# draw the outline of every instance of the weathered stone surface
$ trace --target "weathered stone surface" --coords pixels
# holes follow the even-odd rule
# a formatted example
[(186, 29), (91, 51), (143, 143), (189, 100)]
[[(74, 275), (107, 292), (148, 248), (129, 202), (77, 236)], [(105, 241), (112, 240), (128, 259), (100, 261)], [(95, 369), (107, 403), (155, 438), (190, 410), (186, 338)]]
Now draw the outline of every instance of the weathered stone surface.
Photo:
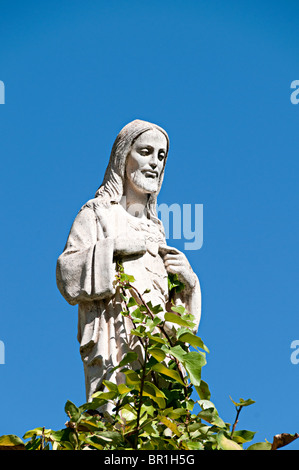
[(57, 285), (64, 298), (72, 305), (78, 304), (78, 339), (80, 343), (80, 351), (84, 366), (87, 401), (91, 399), (92, 394), (101, 389), (102, 379), (114, 380), (118, 383), (124, 382), (123, 376), (120, 372), (111, 374), (111, 369), (119, 364), (129, 348), (138, 351), (140, 344), (136, 338), (129, 334), (132, 328), (131, 321), (122, 315), (122, 300), (114, 285), (116, 269), (116, 256), (121, 258), (125, 272), (134, 276), (136, 280), (134, 284), (141, 294), (149, 288), (151, 293), (144, 294), (145, 300), (168, 308), (168, 272), (177, 273), (180, 280), (185, 283), (185, 289), (173, 300), (178, 304), (184, 305), (186, 309), (196, 317), (197, 330), (201, 313), (201, 295), (199, 282), (185, 255), (176, 249), (167, 246), (163, 226), (156, 213), (157, 196), (162, 184), (165, 166), (168, 154), (169, 142), (166, 132), (158, 126), (144, 121), (136, 120), (124, 126), (115, 140), (103, 182), (93, 199), (89, 200), (80, 210), (73, 224), (63, 253), (59, 256), (57, 264)]

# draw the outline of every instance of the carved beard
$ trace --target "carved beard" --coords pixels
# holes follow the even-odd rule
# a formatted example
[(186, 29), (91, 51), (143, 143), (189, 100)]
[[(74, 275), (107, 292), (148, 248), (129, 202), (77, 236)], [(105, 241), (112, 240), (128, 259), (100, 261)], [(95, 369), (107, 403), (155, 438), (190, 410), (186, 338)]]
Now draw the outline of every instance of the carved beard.
[(131, 183), (137, 191), (150, 194), (155, 193), (158, 191), (159, 183), (160, 179), (160, 175), (156, 176), (155, 178), (147, 176), (139, 169), (136, 169), (129, 177)]

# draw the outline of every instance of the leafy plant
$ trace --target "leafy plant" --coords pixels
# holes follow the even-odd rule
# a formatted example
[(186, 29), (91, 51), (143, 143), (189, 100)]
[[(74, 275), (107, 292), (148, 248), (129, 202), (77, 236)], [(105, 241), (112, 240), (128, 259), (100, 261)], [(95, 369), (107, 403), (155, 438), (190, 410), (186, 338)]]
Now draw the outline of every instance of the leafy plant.
[[(123, 306), (122, 314), (130, 319), (132, 324), (132, 333), (142, 345), (143, 357), (139, 357), (135, 350), (130, 350), (115, 369), (124, 374), (125, 383), (119, 385), (104, 379), (105, 390), (94, 394), (91, 402), (78, 406), (70, 401), (66, 402), (65, 409), (68, 419), (63, 429), (55, 431), (41, 427), (26, 432), (22, 439), (13, 435), (0, 436), (0, 449), (47, 450), (166, 450), (242, 450), (254, 437), (255, 433), (247, 430), (236, 430), (241, 409), (254, 403), (252, 399), (232, 401), (236, 408), (236, 419), (232, 425), (223, 421), (211, 399), (211, 394), (207, 383), (202, 380), (202, 368), (206, 363), (206, 356), (210, 351), (200, 338), (193, 333), (194, 326), (194, 317), (181, 306), (172, 305), (170, 312), (164, 312), (162, 307), (145, 301), (142, 294), (134, 287), (134, 278), (124, 272), (122, 265), (118, 264), (115, 285), (121, 295)], [(296, 439), (299, 435), (282, 434), (274, 437), (272, 444), (267, 441), (250, 445), (246, 450), (274, 450)], [(173, 292), (185, 288), (173, 274), (169, 279), (170, 299), (173, 299)], [(96, 410), (109, 402), (113, 405), (112, 413), (100, 413)], [(141, 366), (134, 370), (131, 366), (137, 359)], [(191, 397), (195, 391), (199, 399), (194, 401)], [(199, 413), (194, 412), (195, 405), (199, 405), (200, 409)], [(171, 335), (169, 326), (173, 326)]]

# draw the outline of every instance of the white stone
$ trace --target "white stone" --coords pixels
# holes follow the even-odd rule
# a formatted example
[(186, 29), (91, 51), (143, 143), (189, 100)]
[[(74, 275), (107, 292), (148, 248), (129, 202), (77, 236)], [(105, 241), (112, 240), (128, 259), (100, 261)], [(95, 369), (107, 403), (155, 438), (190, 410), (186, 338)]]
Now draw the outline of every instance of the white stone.
[(57, 285), (64, 298), (72, 305), (78, 304), (78, 339), (80, 343), (80, 351), (84, 366), (87, 402), (91, 400), (92, 394), (101, 389), (102, 379), (112, 380), (118, 383), (124, 382), (124, 375), (118, 372), (111, 373), (111, 369), (119, 363), (130, 348), (142, 354), (138, 337), (129, 334), (133, 327), (131, 321), (122, 315), (123, 306), (119, 291), (115, 291), (116, 257), (121, 257), (125, 273), (133, 275), (136, 280), (133, 285), (142, 293), (150, 288), (150, 292), (143, 295), (146, 301), (151, 300), (153, 305), (160, 304), (165, 310), (169, 309), (167, 276), (169, 272), (178, 274), (179, 279), (185, 284), (185, 289), (175, 297), (174, 302), (185, 307), (196, 319), (196, 332), (200, 321), (201, 309), (201, 294), (199, 282), (185, 255), (176, 249), (167, 246), (163, 226), (156, 213), (157, 197), (162, 183), (169, 145), (168, 137), (165, 131), (158, 126), (144, 121), (135, 120), (124, 127), (117, 136), (112, 149), (109, 163), (102, 184), (96, 193), (95, 198), (88, 201), (80, 210), (73, 224), (64, 250), (57, 261)]

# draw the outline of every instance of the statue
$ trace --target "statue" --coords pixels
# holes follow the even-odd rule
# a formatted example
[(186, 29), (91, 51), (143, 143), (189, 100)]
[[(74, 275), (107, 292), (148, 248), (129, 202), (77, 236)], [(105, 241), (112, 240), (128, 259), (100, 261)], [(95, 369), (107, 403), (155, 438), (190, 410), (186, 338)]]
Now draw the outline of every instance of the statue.
[(78, 304), (78, 338), (80, 345), (80, 352), (84, 367), (87, 402), (92, 400), (92, 394), (104, 388), (102, 383), (104, 379), (113, 381), (118, 384), (124, 382), (124, 375), (117, 371), (111, 372), (129, 350), (139, 351), (140, 345), (136, 336), (130, 335), (132, 328), (131, 321), (122, 315), (122, 301), (119, 291), (115, 289), (116, 261), (120, 259), (126, 273), (134, 276), (135, 280), (134, 284), (140, 293), (144, 293), (144, 299), (155, 305), (160, 304), (165, 310), (169, 309), (168, 273), (176, 274), (185, 287), (180, 293), (176, 293), (173, 302), (183, 306), (194, 316), (197, 330), (201, 313), (201, 294), (199, 281), (192, 269), (185, 255), (177, 249), (167, 246), (162, 223), (158, 218), (156, 209), (157, 197), (161, 187), (169, 148), (169, 141), (167, 133), (157, 125), (136, 119), (124, 127), (118, 135), (112, 148), (110, 159), (102, 184), (97, 191), (94, 198), (83, 205), (73, 223), (63, 253), (59, 256), (57, 264), (57, 284), (60, 291), (69, 304), (74, 305)]

